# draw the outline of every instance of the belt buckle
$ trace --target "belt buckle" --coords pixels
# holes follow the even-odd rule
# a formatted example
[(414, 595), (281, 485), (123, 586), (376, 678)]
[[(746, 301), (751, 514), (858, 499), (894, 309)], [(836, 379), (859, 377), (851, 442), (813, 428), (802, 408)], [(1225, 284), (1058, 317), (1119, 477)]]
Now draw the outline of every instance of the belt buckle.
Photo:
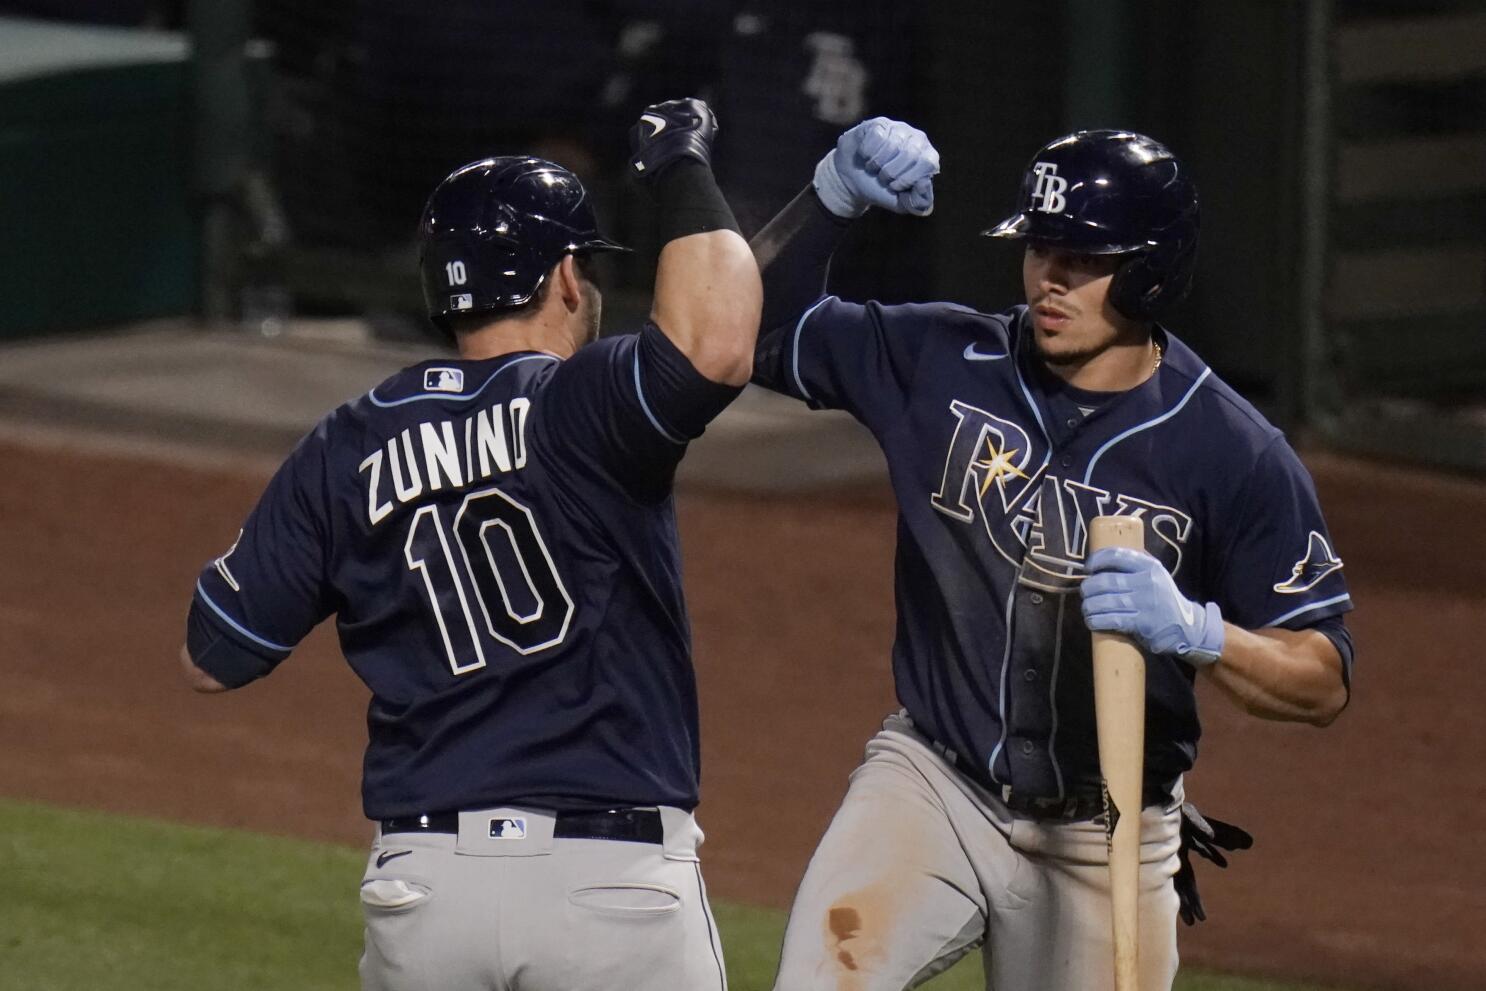
[(1052, 797), (1038, 796), (1024, 797), (1017, 794), (1010, 785), (1002, 784), (1001, 789), (1002, 802), (1013, 812), (1022, 812), (1035, 817), (1054, 819), (1071, 819), (1077, 814), (1079, 803), (1075, 796)]
[(1048, 818), (1065, 818), (1069, 813), (1071, 800), (1066, 798), (1052, 797), (1035, 797), (1028, 800), (1030, 805), (1035, 812)]

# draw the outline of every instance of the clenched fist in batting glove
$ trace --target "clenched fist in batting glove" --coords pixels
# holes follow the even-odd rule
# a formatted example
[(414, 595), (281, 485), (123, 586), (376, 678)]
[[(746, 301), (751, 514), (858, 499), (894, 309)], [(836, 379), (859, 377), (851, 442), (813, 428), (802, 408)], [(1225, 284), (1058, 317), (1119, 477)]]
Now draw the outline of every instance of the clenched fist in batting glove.
[(933, 209), (933, 178), (940, 170), (939, 156), (924, 132), (900, 121), (878, 117), (861, 122), (841, 135), (835, 148), (819, 161), (815, 172), (814, 188), (823, 205), (834, 215), (845, 219), (859, 216), (873, 205), (896, 212), (926, 217)]
[(693, 159), (710, 168), (712, 144), (718, 129), (716, 118), (710, 107), (701, 99), (687, 98), (649, 105), (629, 131), (631, 153), (630, 165), (634, 175), (643, 180), (652, 178), (670, 164), (682, 158)]

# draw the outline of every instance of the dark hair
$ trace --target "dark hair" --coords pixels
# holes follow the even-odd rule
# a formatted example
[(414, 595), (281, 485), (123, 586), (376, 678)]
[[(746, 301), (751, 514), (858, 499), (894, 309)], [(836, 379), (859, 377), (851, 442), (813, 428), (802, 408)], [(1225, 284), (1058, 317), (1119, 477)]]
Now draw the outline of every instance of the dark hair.
[[(470, 313), (451, 313), (444, 318), (449, 331), (456, 337), (482, 329), (497, 321), (512, 319), (526, 319), (538, 311), (548, 297), (553, 280), (550, 270), (528, 302), (519, 306), (500, 309), (488, 309)], [(598, 271), (592, 254), (573, 254), (576, 272), (581, 279), (599, 287)]]

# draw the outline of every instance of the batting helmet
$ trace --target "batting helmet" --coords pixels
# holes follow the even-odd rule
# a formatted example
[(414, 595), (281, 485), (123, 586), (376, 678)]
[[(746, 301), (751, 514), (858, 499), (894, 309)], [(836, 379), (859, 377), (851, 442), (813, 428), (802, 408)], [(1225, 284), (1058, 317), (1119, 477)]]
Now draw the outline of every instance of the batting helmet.
[(470, 163), (454, 171), (430, 194), (419, 225), (420, 272), (427, 311), (433, 323), (446, 328), (449, 315), (519, 307), (532, 300), (552, 268), (564, 255), (628, 249), (601, 236), (583, 185), (571, 171), (538, 157), (506, 156)]
[(1195, 262), (1198, 230), (1198, 200), (1195, 186), (1171, 151), (1149, 137), (1127, 131), (1093, 130), (1073, 133), (1050, 142), (1035, 155), (1023, 178), (1018, 201), (1019, 211), (983, 234), (991, 237), (1034, 240), (1078, 253), (1132, 256), (1120, 265), (1110, 284), (1110, 301), (1119, 312), (1132, 319), (1150, 320), (1180, 300), (1189, 288)]

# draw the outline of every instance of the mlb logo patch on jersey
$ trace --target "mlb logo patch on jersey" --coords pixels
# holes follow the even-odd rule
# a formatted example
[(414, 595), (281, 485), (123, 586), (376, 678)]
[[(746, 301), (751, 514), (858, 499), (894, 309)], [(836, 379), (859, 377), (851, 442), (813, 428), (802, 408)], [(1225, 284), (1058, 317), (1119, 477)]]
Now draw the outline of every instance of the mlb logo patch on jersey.
[(467, 310), (472, 309), (473, 305), (472, 294), (455, 294), (450, 296), (450, 310)]
[(462, 392), (464, 387), (464, 375), (462, 370), (457, 368), (439, 367), (425, 369), (423, 386), (425, 391), (456, 393)]
[(510, 840), (516, 840), (525, 839), (527, 834), (526, 821), (524, 817), (510, 817), (508, 818), (494, 818), (489, 821), (489, 835), (491, 839)]

